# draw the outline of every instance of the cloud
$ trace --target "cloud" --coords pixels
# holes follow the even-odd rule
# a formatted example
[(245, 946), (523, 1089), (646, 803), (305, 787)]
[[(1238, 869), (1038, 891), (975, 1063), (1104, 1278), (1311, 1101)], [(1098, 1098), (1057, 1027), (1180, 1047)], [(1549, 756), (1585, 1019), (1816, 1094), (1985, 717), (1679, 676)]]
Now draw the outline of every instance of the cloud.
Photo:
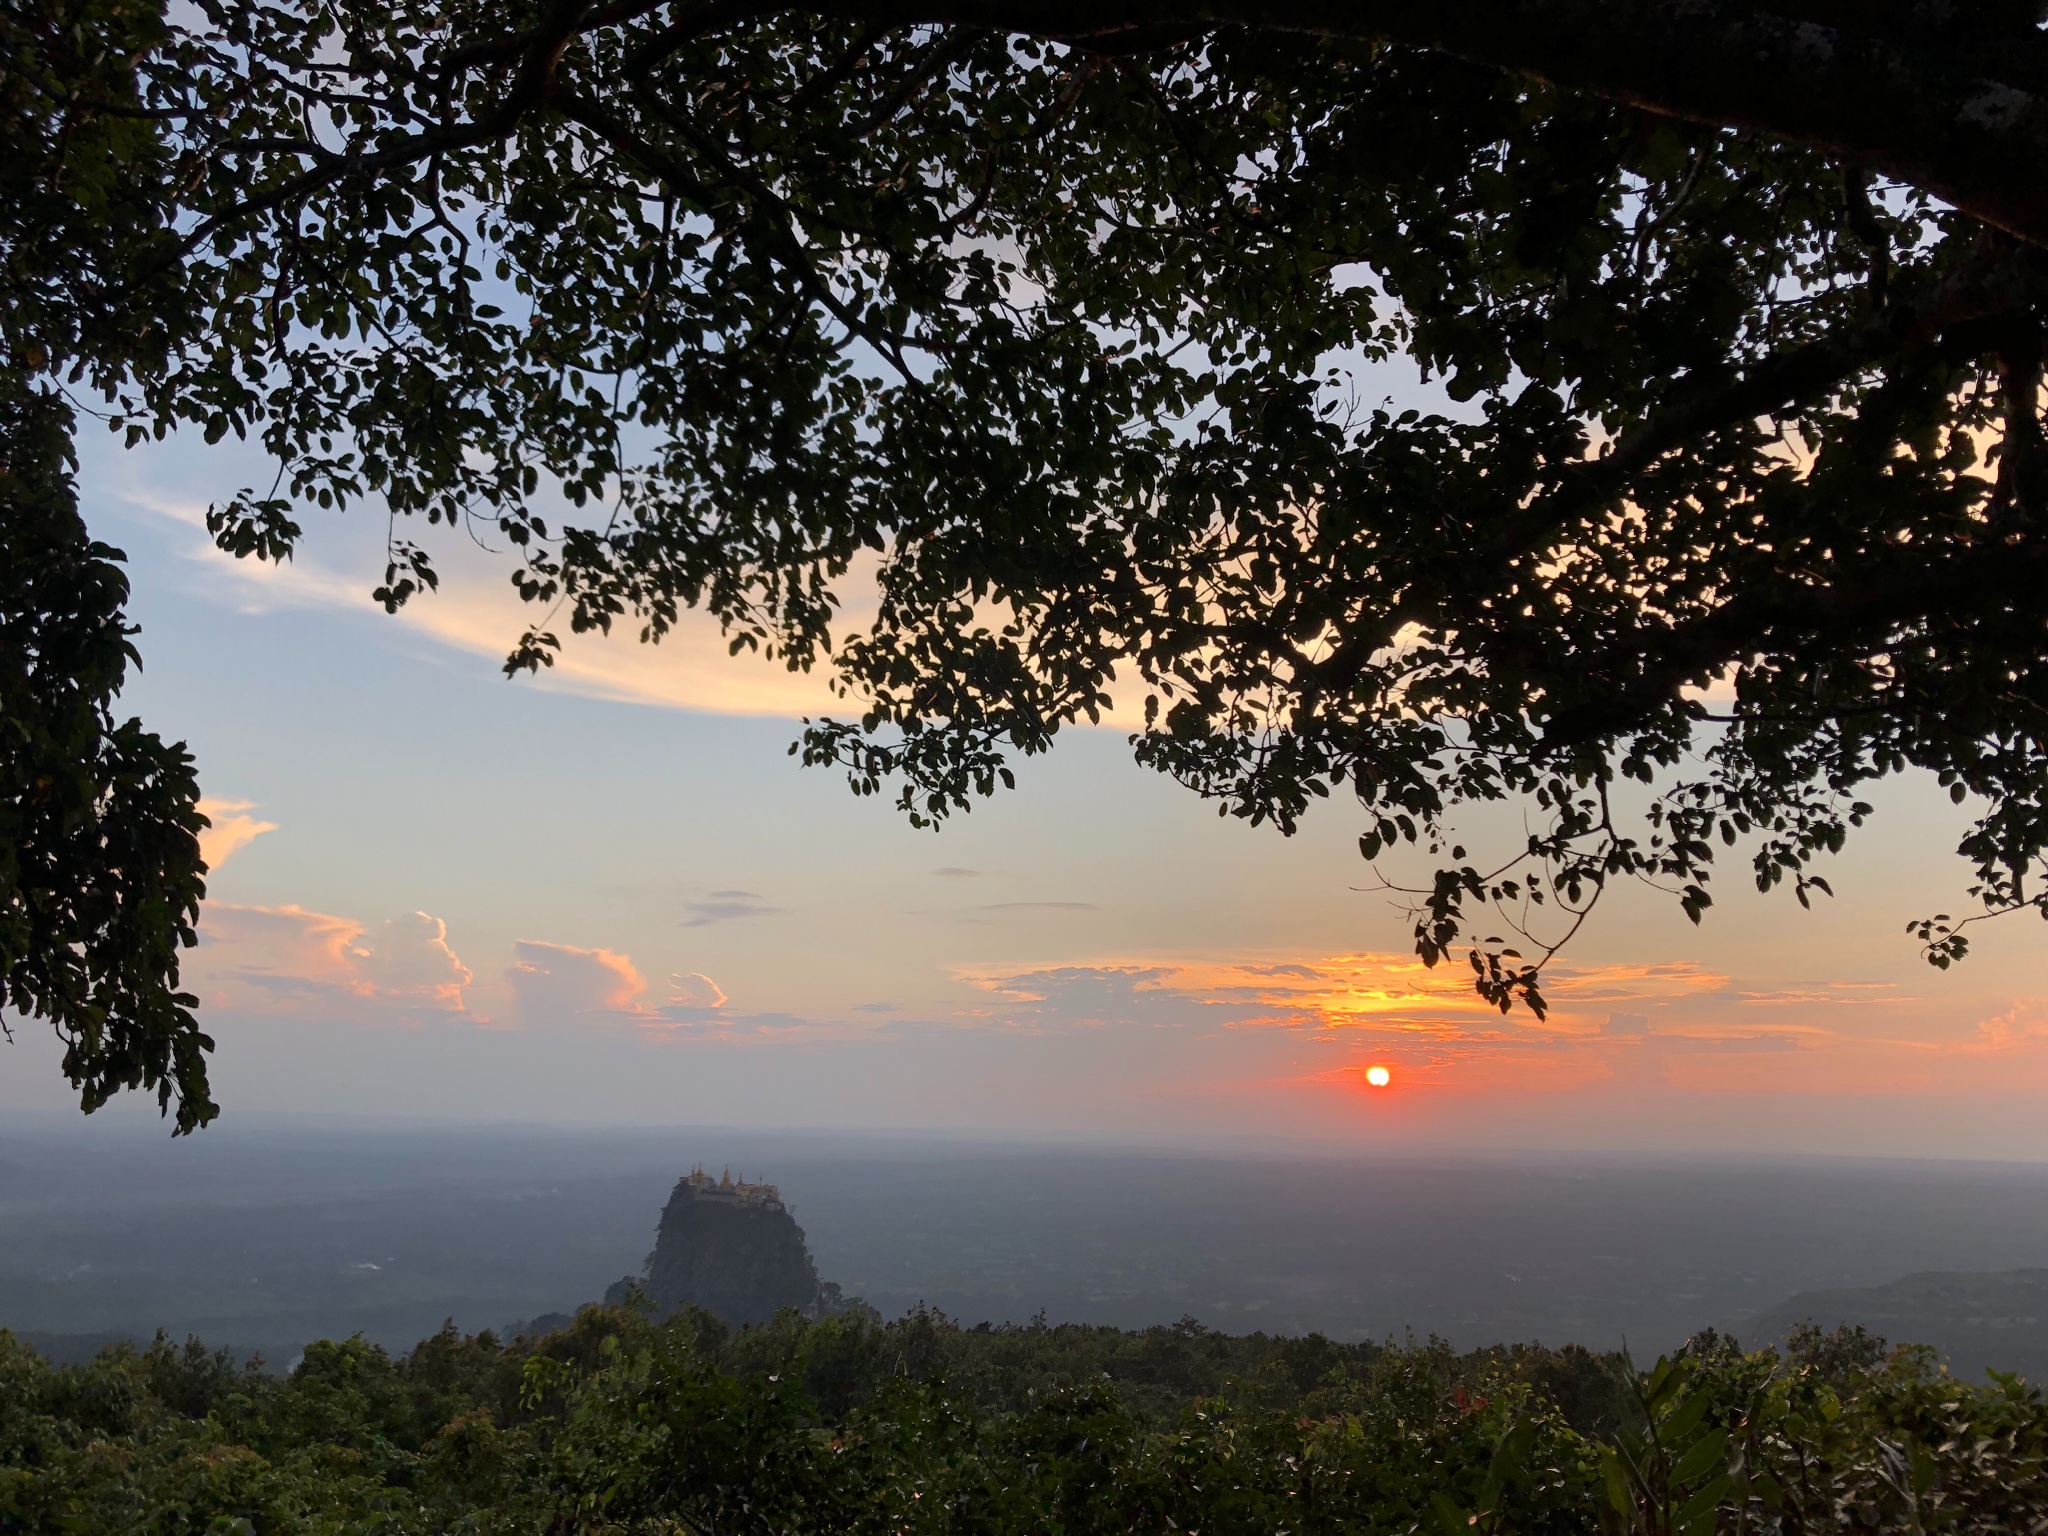
[(1460, 1016), (1499, 1019), (1450, 968), (1432, 972), (1411, 956), (1354, 955), (1333, 957), (1313, 963), (1231, 963), (1114, 962), (1056, 967), (1010, 975), (970, 974), (964, 978), (1022, 1005), (1017, 1011), (1042, 1023), (1167, 1022), (1336, 1030), (1375, 1017), (1393, 1027)]
[(2041, 998), (2020, 999), (2006, 1012), (1978, 1024), (1979, 1040), (1973, 1043), (1977, 1050), (1994, 1053), (2048, 1047), (2048, 1006)]
[(1187, 1025), (1211, 1022), (1204, 1014), (1220, 1008), (1235, 1018), (1243, 1009), (1173, 984), (1178, 972), (1171, 966), (1081, 965), (1037, 970), (1014, 975), (972, 978), (1008, 1002), (1003, 1011), (1009, 1021), (1047, 1027), (1118, 1024)]
[(420, 1022), (429, 1017), (471, 1018), (463, 996), (474, 975), (449, 946), (445, 922), (423, 911), (404, 914), (374, 926), (292, 905), (269, 907), (212, 902), (204, 909), (200, 947), (190, 966), (190, 980), (206, 1007), (271, 1015), (316, 1015), (353, 1023)]
[(742, 1017), (724, 1012), (729, 999), (724, 990), (709, 976), (698, 972), (670, 974), (668, 997), (659, 1006), (651, 1007), (635, 1001), (624, 1013), (638, 1027), (655, 1033), (715, 1025), (722, 1034), (743, 1023)]
[(459, 1011), (462, 1006), (461, 990), (473, 981), (473, 974), (448, 945), (445, 921), (419, 910), (386, 920), (351, 949), (370, 982), (386, 996), (414, 995), (434, 998), (443, 1007)]
[(1576, 1004), (1670, 1000), (1727, 991), (1730, 977), (1689, 961), (1648, 964), (1581, 965), (1560, 961), (1546, 968), (1545, 991)]
[(672, 1005), (650, 1012), (641, 1025), (654, 1038), (678, 1039), (687, 1038), (730, 1046), (751, 1044), (852, 1038), (858, 1033), (854, 1027), (815, 1021), (801, 1016), (777, 1012), (737, 1013), (724, 1009), (709, 1009)]
[(704, 1010), (715, 1010), (723, 1007), (727, 1001), (727, 994), (710, 978), (700, 973), (673, 974), (670, 979), (671, 989), (670, 1006)]
[[(331, 522), (287, 563), (239, 560), (218, 550), (205, 531), (206, 505), (195, 499), (168, 498), (140, 485), (125, 496), (132, 505), (189, 529), (185, 558), (202, 575), (207, 598), (248, 611), (309, 608), (351, 611), (497, 665), (540, 614), (519, 599), (505, 578), (511, 559), (454, 536), (432, 549), (441, 582), (436, 592), (408, 603), (394, 619), (381, 616), (371, 596), (384, 560), (381, 535), (354, 545)], [(658, 646), (640, 642), (638, 623), (621, 624), (615, 632), (568, 636), (554, 663), (527, 685), (625, 702), (732, 714), (794, 717), (843, 710), (846, 703), (831, 692), (829, 667), (797, 672), (745, 648), (737, 656), (716, 621), (700, 611), (686, 609)], [(873, 578), (878, 556), (858, 560), (840, 584), (842, 618), (859, 624), (878, 607)]]
[[(1393, 1064), (1406, 1086), (1514, 1093), (1601, 1083), (1668, 1090), (1680, 1068), (1698, 1087), (1781, 1076), (1790, 1062), (1808, 1079), (1844, 1043), (1826, 1030), (1776, 1025), (1767, 1032), (1722, 1023), (1735, 997), (1725, 977), (1688, 963), (1654, 966), (1582, 966), (1558, 974), (1547, 988), (1553, 1007), (1544, 1021), (1519, 1008), (1506, 1016), (1476, 994), (1465, 966), (1425, 967), (1413, 954), (1357, 953), (1282, 960), (1114, 961), (962, 976), (995, 999), (972, 1015), (980, 1022), (1038, 1032), (1175, 1029), (1192, 1041), (1273, 1032), (1272, 1052), (1327, 1051), (1346, 1057), (1299, 1080), (1357, 1087), (1358, 1073), (1369, 1063)], [(1641, 1011), (1597, 1008), (1614, 1001), (1633, 1002)]]
[[(1117, 960), (1008, 973), (964, 973), (961, 978), (1006, 1000), (1010, 1017), (1043, 1025), (1118, 1023), (1284, 1029), (1357, 1042), (1400, 1043), (1468, 1054), (1577, 1054), (1590, 1061), (1697, 1053), (1770, 1054), (1804, 1049), (1830, 1032), (1790, 1020), (1773, 1020), (1770, 1029), (1728, 1023), (1752, 994), (1735, 990), (1727, 977), (1691, 963), (1558, 967), (1545, 978), (1551, 1013), (1544, 1021), (1519, 1008), (1506, 1015), (1476, 994), (1466, 966), (1425, 967), (1413, 954), (1352, 953), (1291, 960), (1201, 961)], [(1836, 1002), (1857, 993), (1822, 993)]]
[(217, 870), (237, 852), (261, 836), (278, 828), (276, 823), (260, 820), (246, 813), (256, 809), (254, 802), (201, 797), (196, 808), (211, 820), (211, 826), (199, 833), (200, 854), (210, 870)]
[(522, 1022), (546, 1026), (564, 1024), (589, 1015), (641, 1016), (644, 1012), (639, 1001), (646, 991), (646, 982), (627, 955), (600, 948), (586, 948), (522, 939), (514, 944), (515, 960), (504, 978), (513, 993)]
[(743, 890), (721, 890), (711, 892), (708, 900), (688, 902), (684, 905), (688, 915), (682, 925), (687, 928), (703, 927), (723, 922), (783, 914), (785, 909), (763, 903), (755, 892)]
[(653, 1032), (708, 1023), (726, 1025), (747, 1022), (723, 1012), (730, 999), (710, 976), (697, 972), (671, 974), (667, 996), (658, 1006), (647, 1002), (648, 984), (628, 955), (610, 950), (523, 940), (515, 943), (515, 962), (506, 975), (523, 1023), (544, 1027), (575, 1023), (624, 1024)]
[(1077, 901), (1015, 901), (982, 905), (979, 910), (989, 912), (1040, 911), (1091, 912), (1100, 910), (1095, 904)]
[[(250, 613), (286, 608), (344, 610), (483, 660), (495, 672), (519, 636), (542, 617), (542, 610), (522, 601), (506, 578), (513, 559), (451, 532), (431, 548), (440, 586), (387, 617), (369, 595), (380, 583), (386, 556), (382, 532), (345, 530), (324, 519), (319, 540), (307, 539), (288, 563), (237, 559), (219, 550), (205, 530), (207, 505), (201, 498), (169, 496), (136, 482), (123, 498), (140, 511), (179, 525), (186, 533), (182, 554), (203, 598)], [(644, 643), (638, 621), (564, 637), (553, 665), (519, 681), (525, 686), (641, 705), (789, 719), (846, 713), (850, 700), (834, 691), (835, 670), (828, 662), (800, 670), (747, 646), (734, 652), (732, 638), (709, 613), (686, 607), (658, 644)], [(864, 631), (879, 612), (881, 554), (862, 551), (833, 585), (839, 633)], [(1142, 697), (1125, 697), (1112, 687), (1113, 703), (1096, 724), (1119, 730), (1143, 725)]]
[(984, 871), (964, 867), (949, 866), (936, 869), (932, 873), (938, 877), (949, 878), (977, 878), (983, 875)]
[(1659, 1042), (1674, 1050), (1707, 1053), (1746, 1054), (1774, 1054), (1797, 1051), (1803, 1048), (1801, 1039), (1793, 1035), (1778, 1033), (1714, 1036), (1674, 1035), (1661, 1037)]
[(1897, 982), (1829, 982), (1821, 985), (1738, 991), (1735, 996), (1744, 1007), (1800, 1006), (1845, 1007), (1898, 1006), (1919, 1002), (1918, 998), (1897, 993)]

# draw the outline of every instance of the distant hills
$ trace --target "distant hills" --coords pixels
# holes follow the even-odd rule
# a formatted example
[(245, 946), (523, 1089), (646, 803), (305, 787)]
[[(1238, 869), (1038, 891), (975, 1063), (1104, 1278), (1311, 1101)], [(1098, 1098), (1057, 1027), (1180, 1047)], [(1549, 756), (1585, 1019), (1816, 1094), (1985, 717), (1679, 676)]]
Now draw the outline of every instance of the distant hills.
[(1799, 1323), (1811, 1321), (1826, 1329), (1842, 1324), (1860, 1324), (1894, 1342), (1923, 1343), (1937, 1347), (1957, 1377), (1982, 1382), (1986, 1368), (2015, 1371), (2035, 1382), (2048, 1381), (2048, 1269), (2032, 1268), (1993, 1272), (1921, 1272), (1881, 1286), (1803, 1291), (1736, 1328), (1737, 1336), (1750, 1347), (1779, 1342)]

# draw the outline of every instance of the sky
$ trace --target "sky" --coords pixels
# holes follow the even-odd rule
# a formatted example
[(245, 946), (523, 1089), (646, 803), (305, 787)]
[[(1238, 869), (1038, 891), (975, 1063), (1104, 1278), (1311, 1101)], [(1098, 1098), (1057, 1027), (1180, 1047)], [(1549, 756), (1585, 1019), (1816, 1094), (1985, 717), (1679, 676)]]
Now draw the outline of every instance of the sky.
[[(786, 754), (802, 712), (839, 709), (819, 680), (725, 653), (715, 630), (689, 625), (663, 645), (573, 640), (554, 674), (508, 683), (498, 665), (525, 621), (496, 557), (443, 540), (444, 589), (393, 618), (374, 606), (384, 526), (377, 513), (310, 514), (299, 558), (281, 570), (228, 559), (205, 538), (205, 506), (269, 475), (252, 451), (182, 439), (127, 452), (90, 427), (81, 440), (80, 500), (96, 535), (128, 552), (144, 666), (123, 705), (196, 752), (212, 815), (210, 895), (185, 978), (215, 1039), (215, 1095), (233, 1120), (354, 1115), (444, 1121), (903, 1128), (1118, 1141), (2048, 1158), (2048, 990), (2039, 920), (1979, 925), (1972, 958), (1946, 974), (1928, 968), (1903, 930), (1910, 918), (1967, 910), (1967, 871), (1952, 851), (1964, 816), (1926, 781), (1884, 785), (1875, 821), (1826, 871), (1839, 895), (1804, 913), (1785, 892), (1760, 897), (1731, 864), (1699, 929), (1658, 892), (1618, 887), (1553, 970), (1549, 1020), (1483, 1008), (1461, 966), (1425, 971), (1409, 952), (1406, 917), (1356, 855), (1357, 811), (1327, 804), (1292, 839), (1232, 820), (1132, 761), (1123, 729), (1072, 730), (1049, 757), (1019, 764), (1019, 787), (932, 834)], [(0, 1116), (73, 1114), (48, 1032), (20, 1022), (0, 1057)], [(1468, 823), (1473, 838), (1514, 836), (1518, 822)], [(155, 1110), (130, 1102), (104, 1113), (124, 1125)]]

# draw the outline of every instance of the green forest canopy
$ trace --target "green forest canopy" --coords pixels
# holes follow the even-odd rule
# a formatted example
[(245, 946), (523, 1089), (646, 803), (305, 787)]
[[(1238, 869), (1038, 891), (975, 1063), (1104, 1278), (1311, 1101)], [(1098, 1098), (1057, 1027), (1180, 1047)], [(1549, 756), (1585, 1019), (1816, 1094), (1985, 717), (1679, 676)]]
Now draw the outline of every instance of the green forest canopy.
[(2038, 1530), (2048, 1517), (2048, 1412), (2038, 1391), (2009, 1376), (1975, 1387), (1946, 1376), (1925, 1349), (1886, 1350), (1861, 1330), (1802, 1331), (1787, 1353), (1746, 1353), (1710, 1331), (1641, 1374), (1622, 1357), (1529, 1345), (1458, 1354), (1439, 1341), (1401, 1346), (1216, 1334), (1191, 1320), (1138, 1333), (1076, 1326), (962, 1327), (921, 1309), (891, 1324), (859, 1310), (810, 1322), (793, 1312), (736, 1334), (696, 1310), (657, 1324), (630, 1312), (588, 1308), (564, 1331), (506, 1342), (447, 1329), (398, 1361), (360, 1339), (311, 1344), (286, 1378), (189, 1344), (109, 1351), (89, 1366), (55, 1369), (0, 1330), (0, 1522), (25, 1536), (86, 1531), (295, 1536), (338, 1531), (763, 1536), (1082, 1536), (1183, 1531), (1225, 1536), (1711, 1536), (1843, 1531), (1998, 1533)]
[[(382, 600), (393, 609), (434, 585), (434, 539), (469, 531), (501, 550), (535, 615), (507, 670), (549, 665), (562, 632), (626, 625), (655, 640), (691, 605), (789, 667), (831, 666), (847, 713), (807, 723), (799, 749), (928, 824), (988, 793), (1118, 687), (1146, 704), (1135, 755), (1236, 815), (1291, 831), (1314, 799), (1351, 796), (1365, 857), (1419, 843), (1438, 871), (1412, 898), (1422, 958), (1466, 950), (1484, 997), (1543, 1009), (1540, 966), (1611, 881), (1650, 879), (1699, 919), (1719, 846), (1742, 850), (1760, 887), (1827, 888), (1812, 866), (1866, 816), (1862, 786), (1912, 766), (1979, 813), (1962, 845), (1980, 915), (2048, 906), (2041, 402), (2048, 224), (2048, 50), (2039, 0), (1301, 0), (1280, 4), (627, 0), (522, 4), (347, 0), (27, 0), (0, 17), (7, 111), (0, 179), (5, 814), (0, 949), (8, 1004), (56, 1024), (87, 1108), (140, 1085), (191, 1129), (213, 1115), (195, 1006), (176, 981), (203, 890), (190, 759), (112, 712), (128, 649), (116, 552), (90, 544), (70, 493), (68, 443), (80, 410), (106, 413), (131, 444), (181, 426), (260, 439), (279, 477), (216, 506), (213, 535), (236, 555), (286, 558), (311, 512), (368, 501), (394, 514)], [(1442, 385), (1444, 410), (1395, 412), (1358, 393), (1357, 364), (1399, 353)], [(1499, 799), (1531, 808), (1527, 844), (1467, 852), (1452, 839), (1457, 808)], [(879, 565), (879, 617), (858, 634), (837, 629), (833, 587), (865, 551)], [(1962, 918), (1917, 925), (1936, 965), (1963, 956)], [(1647, 817), (1620, 815), (1612, 791), (1647, 784)]]

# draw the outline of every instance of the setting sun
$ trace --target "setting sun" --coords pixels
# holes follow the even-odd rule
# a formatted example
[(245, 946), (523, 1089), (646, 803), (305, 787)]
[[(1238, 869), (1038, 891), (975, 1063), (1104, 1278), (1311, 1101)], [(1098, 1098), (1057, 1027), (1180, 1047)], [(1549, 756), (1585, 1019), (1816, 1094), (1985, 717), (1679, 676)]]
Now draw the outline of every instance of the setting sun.
[(1365, 1074), (1367, 1083), (1376, 1088), (1383, 1088), (1389, 1085), (1392, 1077), (1387, 1066), (1375, 1065), (1368, 1068)]

